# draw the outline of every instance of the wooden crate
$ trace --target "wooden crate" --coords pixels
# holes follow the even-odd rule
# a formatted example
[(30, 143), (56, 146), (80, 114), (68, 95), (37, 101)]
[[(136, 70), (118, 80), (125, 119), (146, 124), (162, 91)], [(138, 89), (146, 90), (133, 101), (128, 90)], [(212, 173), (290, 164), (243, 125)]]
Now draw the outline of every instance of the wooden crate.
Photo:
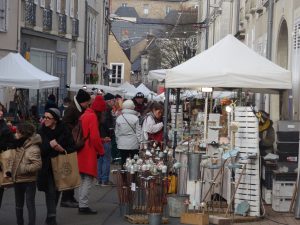
[(180, 222), (180, 223), (184, 224), (201, 225), (209, 225), (209, 218), (208, 214), (202, 213), (184, 213), (181, 215)]

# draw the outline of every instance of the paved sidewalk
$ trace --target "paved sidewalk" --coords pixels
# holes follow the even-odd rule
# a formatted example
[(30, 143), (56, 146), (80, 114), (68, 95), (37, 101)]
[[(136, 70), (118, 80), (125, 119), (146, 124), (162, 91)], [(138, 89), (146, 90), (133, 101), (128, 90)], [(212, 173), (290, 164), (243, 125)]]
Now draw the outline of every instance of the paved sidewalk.
[[(90, 207), (99, 211), (97, 215), (79, 215), (77, 209), (63, 208), (58, 206), (57, 209), (58, 216), (57, 217), (58, 225), (129, 225), (131, 224), (121, 217), (118, 205), (118, 198), (116, 188), (112, 187), (102, 187), (94, 185), (91, 192), (90, 199)], [(5, 189), (2, 205), (0, 209), (0, 225), (16, 225), (16, 220), (14, 202), (14, 192), (12, 188)], [(270, 206), (266, 206), (266, 219), (260, 221), (247, 223), (242, 223), (249, 225), (274, 225), (278, 224), (291, 225), (300, 225), (300, 220), (295, 220), (293, 214), (285, 213), (277, 213), (273, 211)], [(36, 225), (44, 225), (46, 214), (46, 209), (44, 197), (44, 192), (37, 192), (36, 198), (37, 216), (37, 220)], [(180, 223), (179, 218), (169, 218), (169, 225), (179, 225)], [(25, 209), (25, 225), (27, 221), (27, 217), (26, 206)], [(240, 223), (236, 223), (236, 225), (243, 225)]]

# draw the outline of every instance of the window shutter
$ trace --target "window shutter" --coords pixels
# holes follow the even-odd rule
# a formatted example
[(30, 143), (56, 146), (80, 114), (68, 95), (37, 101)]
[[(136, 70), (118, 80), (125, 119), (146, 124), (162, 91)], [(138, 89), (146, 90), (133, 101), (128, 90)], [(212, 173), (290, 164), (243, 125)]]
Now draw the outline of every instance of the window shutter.
[(300, 22), (299, 22), (294, 25), (293, 40), (293, 46), (294, 50), (299, 49), (300, 47)]
[(40, 0), (40, 7), (45, 8), (45, 0)]
[(70, 1), (69, 0), (65, 0), (65, 15), (69, 15), (70, 11)]
[(70, 17), (72, 17), (73, 19), (74, 15), (74, 0), (70, 0)]
[(55, 11), (55, 7), (54, 2), (56, 0), (50, 0), (50, 9), (53, 11)]
[(61, 0), (56, 0), (57, 5), (56, 3), (57, 12), (60, 13), (61, 11)]
[(0, 0), (0, 31), (7, 31), (7, 0)]

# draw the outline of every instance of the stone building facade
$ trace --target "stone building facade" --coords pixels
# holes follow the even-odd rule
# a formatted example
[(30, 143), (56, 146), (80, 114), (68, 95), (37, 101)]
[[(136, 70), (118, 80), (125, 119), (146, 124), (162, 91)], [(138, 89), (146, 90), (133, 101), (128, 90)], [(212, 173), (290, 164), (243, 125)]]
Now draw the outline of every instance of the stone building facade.
[[(49, 93), (53, 93), (57, 96), (59, 105), (63, 98), (68, 95), (68, 90), (66, 86), (74, 84), (96, 83), (100, 84), (107, 65), (107, 53), (109, 26), (109, 0), (16, 0), (12, 1), (8, 0), (0, 0), (0, 57), (4, 56), (11, 51), (19, 52), (29, 61), (34, 65), (46, 72), (60, 78), (60, 87), (56, 89), (41, 90), (40, 93), (41, 106), (45, 101)], [(36, 102), (37, 95), (36, 91), (30, 91), (29, 95), (31, 104)]]
[[(257, 107), (270, 112), (273, 120), (286, 119), (300, 119), (300, 107), (299, 103), (300, 85), (300, 71), (299, 67), (300, 61), (299, 55), (300, 51), (300, 1), (296, 0), (213, 0), (202, 0), (200, 7), (200, 14), (199, 21), (207, 21), (207, 6), (210, 5), (209, 22), (209, 40), (208, 45), (209, 47), (229, 33), (234, 35), (247, 45), (258, 53), (266, 57), (280, 66), (289, 70), (292, 72), (293, 90), (285, 91), (278, 95), (274, 95), (256, 94), (255, 101)], [(202, 27), (199, 39), (201, 43), (200, 51), (205, 50), (206, 29)], [(214, 30), (214, 26), (219, 28)]]

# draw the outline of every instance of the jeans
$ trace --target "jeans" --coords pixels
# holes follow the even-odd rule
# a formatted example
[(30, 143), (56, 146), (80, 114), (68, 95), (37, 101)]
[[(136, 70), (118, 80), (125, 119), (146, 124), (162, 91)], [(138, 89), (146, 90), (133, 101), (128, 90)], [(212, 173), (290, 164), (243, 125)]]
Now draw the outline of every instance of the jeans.
[(16, 210), (17, 224), (20, 225), (24, 225), (23, 210), (25, 199), (26, 197), (26, 204), (28, 212), (28, 215), (29, 225), (35, 225), (36, 219), (35, 197), (36, 191), (36, 182), (26, 182), (24, 183), (17, 183), (14, 185), (15, 197), (15, 204)]
[(56, 188), (53, 175), (48, 177), (48, 189), (45, 193), (46, 200), (47, 214), (47, 218), (56, 218), (56, 209), (58, 201), (60, 196), (60, 192), (57, 191)]
[(93, 183), (93, 181), (94, 177), (90, 176), (91, 175), (83, 174), (81, 172), (81, 183), (78, 190), (79, 200), (79, 208), (82, 208), (89, 207), (88, 200), (89, 200), (88, 196)]
[(105, 153), (103, 156), (99, 157), (98, 162), (98, 181), (101, 182), (108, 182), (109, 180), (110, 169), (111, 157), (111, 142), (108, 142), (103, 144)]

